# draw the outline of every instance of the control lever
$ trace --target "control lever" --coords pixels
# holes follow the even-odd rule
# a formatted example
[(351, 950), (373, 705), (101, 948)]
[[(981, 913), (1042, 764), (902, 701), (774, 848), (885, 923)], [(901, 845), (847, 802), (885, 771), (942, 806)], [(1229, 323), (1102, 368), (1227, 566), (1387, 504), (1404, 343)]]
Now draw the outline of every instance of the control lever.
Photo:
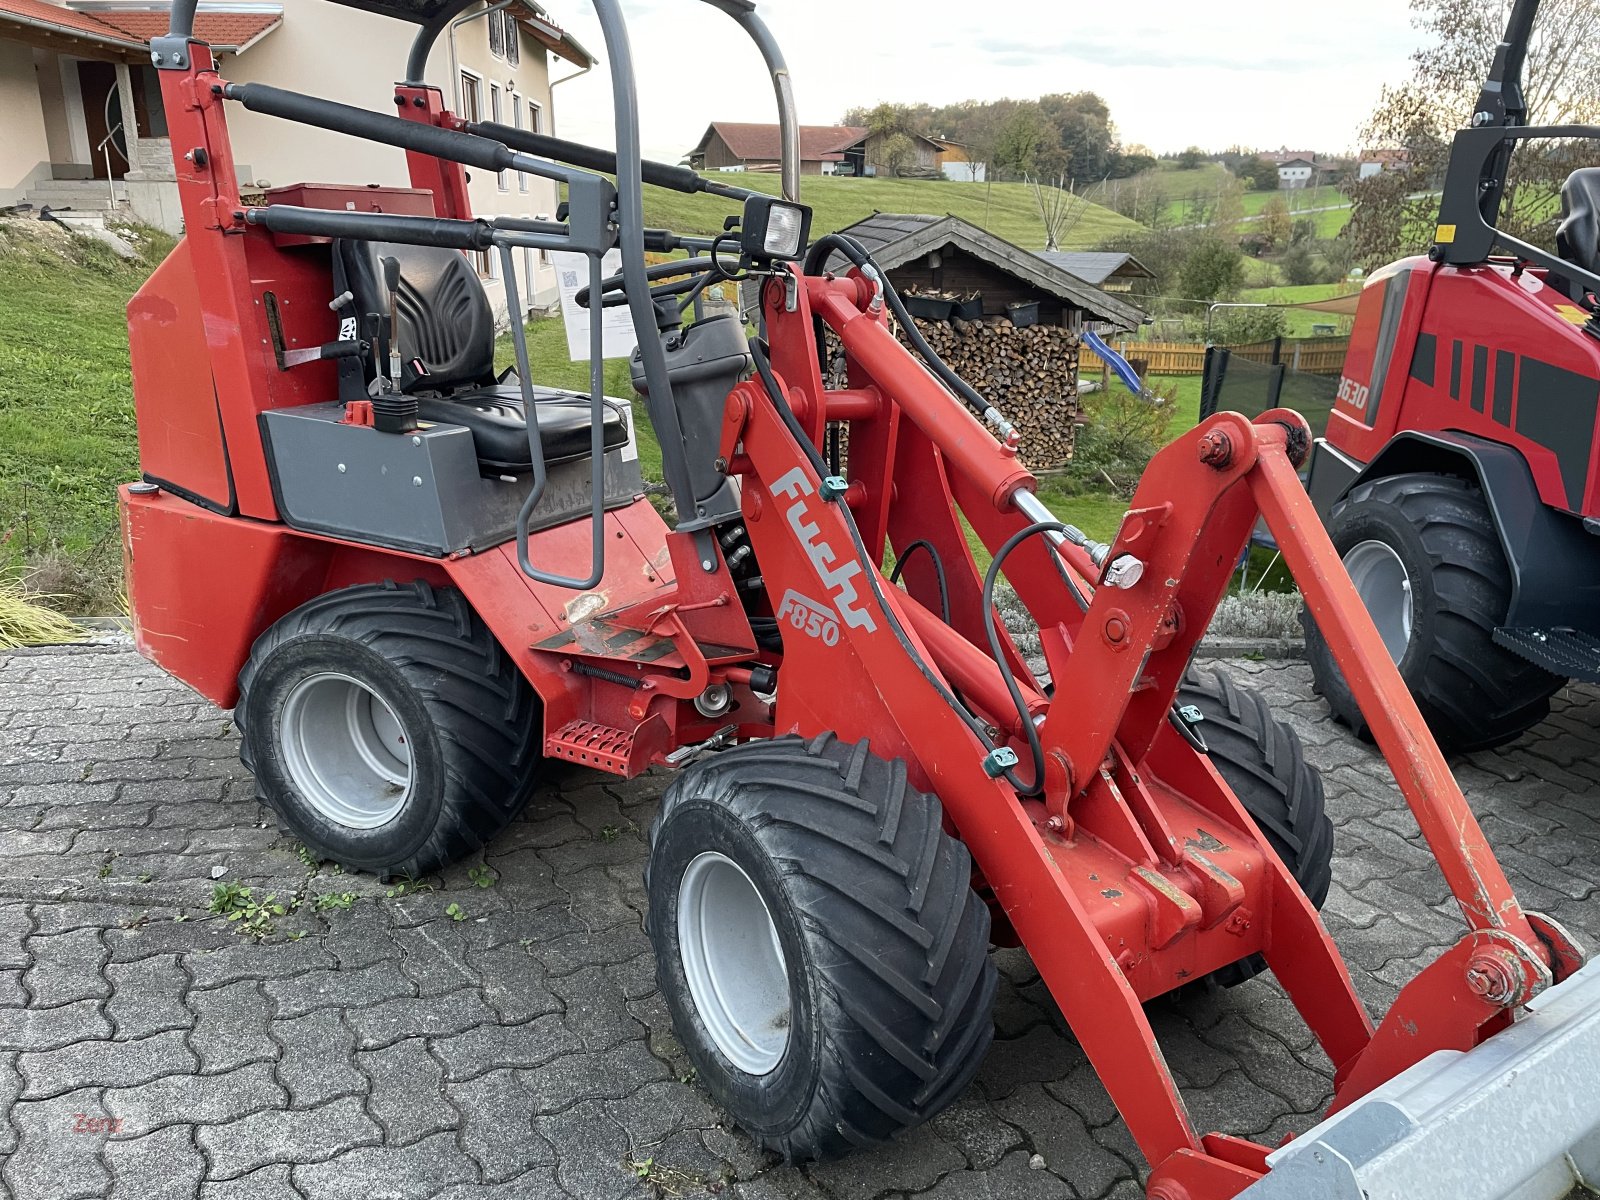
[(399, 260), (395, 257), (382, 257), (381, 262), (389, 305), (389, 366), (388, 377), (393, 388), (398, 389), (402, 375), (402, 362), (399, 344), (398, 301), (401, 273)]

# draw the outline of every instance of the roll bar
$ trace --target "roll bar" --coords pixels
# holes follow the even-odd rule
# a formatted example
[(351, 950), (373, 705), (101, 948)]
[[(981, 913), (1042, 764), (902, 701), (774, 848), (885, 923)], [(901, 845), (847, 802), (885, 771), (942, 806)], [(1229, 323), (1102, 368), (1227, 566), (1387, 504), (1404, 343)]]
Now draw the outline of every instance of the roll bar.
[[(509, 305), (515, 312), (518, 302), (510, 255), (513, 245), (574, 250), (588, 256), (591, 295), (602, 285), (601, 257), (614, 244), (622, 250), (622, 280), (646, 383), (647, 410), (664, 446), (663, 470), (682, 517), (677, 530), (694, 535), (698, 560), (711, 572), (718, 559), (707, 518), (696, 518), (693, 486), (645, 262), (646, 250), (661, 239), (643, 226), (644, 183), (744, 199), (756, 193), (701, 178), (690, 170), (644, 161), (631, 48), (619, 0), (591, 0), (602, 30), (611, 71), (616, 151), (612, 152), (490, 124), (463, 131), (397, 117), (257, 83), (214, 85), (214, 93), (258, 112), (493, 171), (516, 170), (563, 182), (569, 188), (568, 224), (548, 229), (519, 228), (512, 220), (453, 222), (428, 219), (348, 222), (349, 215), (275, 206), (239, 213), (240, 220), (278, 230), (489, 250), (502, 256)], [(512, 335), (521, 373), (534, 463), (534, 486), (518, 521), (519, 562), (525, 575), (551, 585), (584, 590), (597, 586), (604, 573), (603, 365), (598, 321), (592, 322), (591, 401), (594, 431), (593, 554), (589, 575), (574, 579), (538, 570), (528, 559), (528, 524), (545, 487), (523, 326), (513, 320)], [(800, 178), (798, 125), (790, 76), (781, 51), (750, 0), (703, 0), (732, 17), (756, 43), (771, 76), (779, 109), (783, 198), (797, 202)], [(408, 59), (406, 76), (417, 79), (440, 32), (477, 0), (337, 0), (345, 5), (413, 21), (419, 25)], [(168, 35), (151, 41), (151, 60), (159, 70), (187, 70), (197, 0), (173, 0)], [(615, 172), (615, 187), (596, 171)]]

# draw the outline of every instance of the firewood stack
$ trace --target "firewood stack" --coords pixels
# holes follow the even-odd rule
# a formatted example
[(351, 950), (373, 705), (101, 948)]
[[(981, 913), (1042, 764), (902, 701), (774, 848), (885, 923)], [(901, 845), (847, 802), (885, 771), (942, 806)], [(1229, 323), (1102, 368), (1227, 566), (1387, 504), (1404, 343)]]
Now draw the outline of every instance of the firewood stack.
[(1045, 470), (1062, 467), (1072, 459), (1079, 408), (1078, 391), (1079, 336), (1067, 327), (1038, 325), (1018, 329), (1007, 317), (987, 317), (979, 321), (928, 321), (916, 318), (917, 327), (934, 351), (955, 371), (1012, 422), (1021, 433), (1020, 457), (1030, 469)]

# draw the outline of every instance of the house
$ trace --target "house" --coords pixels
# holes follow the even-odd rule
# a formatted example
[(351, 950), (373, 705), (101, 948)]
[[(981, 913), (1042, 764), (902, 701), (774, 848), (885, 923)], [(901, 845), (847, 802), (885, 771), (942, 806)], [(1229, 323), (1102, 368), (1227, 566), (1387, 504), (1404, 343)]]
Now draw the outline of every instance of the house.
[(1155, 279), (1155, 274), (1131, 254), (1124, 252), (1106, 252), (1098, 251), (1080, 252), (1040, 251), (1038, 256), (1085, 282), (1109, 292), (1126, 293), (1132, 290), (1134, 279)]
[[(168, 6), (155, 0), (0, 0), (0, 110), (5, 112), (7, 137), (0, 141), (0, 205), (85, 213), (123, 213), (176, 232), (181, 220), (159, 80), (149, 61), (148, 40), (168, 30)], [(417, 26), (322, 0), (201, 0), (195, 35), (211, 45), (229, 81), (267, 83), (378, 111), (386, 110)], [(448, 107), (466, 119), (491, 119), (544, 132), (552, 131), (552, 59), (564, 59), (581, 73), (596, 60), (533, 0), (513, 0), (511, 6), (491, 12), (481, 5), (439, 38), (428, 63), (427, 80), (443, 89)], [(298, 181), (339, 181), (405, 186), (409, 183), (404, 151), (229, 106), (227, 115), (240, 182), (247, 194)], [(516, 173), (472, 172), (468, 189), (474, 210), (485, 215), (538, 216), (555, 212), (560, 200), (553, 182)], [(520, 289), (532, 307), (555, 303), (555, 272), (539, 251), (522, 252)], [(501, 301), (498, 257), (483, 255), (477, 260), (492, 299)]]
[(987, 182), (987, 163), (972, 158), (972, 151), (966, 145), (946, 138), (934, 136), (929, 138), (941, 151), (941, 168), (945, 178), (959, 182)]
[[(884, 145), (890, 134), (873, 134), (863, 126), (801, 126), (799, 131), (801, 172), (808, 175), (870, 175), (894, 173), (884, 163)], [(777, 124), (713, 122), (686, 159), (695, 171), (730, 171), (777, 172), (781, 162), (780, 132)], [(900, 167), (900, 174), (939, 175), (944, 151), (935, 140), (919, 135), (909, 135), (913, 149), (912, 158)]]
[(1295, 157), (1277, 164), (1280, 189), (1293, 190), (1309, 188), (1320, 169), (1314, 159), (1305, 157)]
[(1411, 157), (1409, 149), (1382, 149), (1363, 151), (1359, 161), (1359, 179), (1364, 180), (1390, 171), (1404, 171), (1409, 169)]
[[(781, 160), (779, 125), (714, 121), (688, 156), (689, 166), (698, 171), (778, 171)], [(867, 128), (851, 126), (804, 126), (800, 126), (801, 173), (811, 175), (842, 173), (863, 174)]]
[[(1132, 303), (1093, 286), (1038, 253), (1027, 251), (958, 217), (880, 212), (840, 231), (861, 242), (901, 293), (911, 290), (981, 295), (985, 316), (1003, 316), (1014, 303), (1038, 303), (1040, 324), (1076, 326), (1088, 322), (1123, 330), (1139, 327), (1146, 314)], [(833, 264), (842, 269), (846, 264), (836, 258)]]

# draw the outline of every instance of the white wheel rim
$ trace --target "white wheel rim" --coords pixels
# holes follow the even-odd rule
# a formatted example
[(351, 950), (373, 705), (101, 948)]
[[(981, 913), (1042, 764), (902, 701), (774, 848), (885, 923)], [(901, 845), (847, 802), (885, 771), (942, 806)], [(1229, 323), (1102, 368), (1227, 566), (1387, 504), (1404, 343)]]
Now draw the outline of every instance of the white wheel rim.
[(322, 815), (344, 827), (374, 829), (394, 819), (409, 798), (412, 780), (411, 753), (406, 731), (389, 703), (360, 681), (340, 673), (318, 673), (296, 683), (285, 700), (280, 731), (280, 748), (292, 783), (301, 796)]
[(776, 926), (762, 897), (747, 874), (734, 861), (719, 853), (706, 851), (689, 863), (680, 881), (678, 897), (679, 950), (690, 994), (700, 1017), (717, 1048), (737, 1069), (754, 1076), (766, 1075), (777, 1067), (789, 1043), (791, 1000), (786, 964)]
[(1412, 586), (1404, 565), (1394, 550), (1384, 542), (1370, 539), (1355, 546), (1344, 556), (1343, 562), (1393, 661), (1399, 664), (1409, 643), (1413, 626)]

